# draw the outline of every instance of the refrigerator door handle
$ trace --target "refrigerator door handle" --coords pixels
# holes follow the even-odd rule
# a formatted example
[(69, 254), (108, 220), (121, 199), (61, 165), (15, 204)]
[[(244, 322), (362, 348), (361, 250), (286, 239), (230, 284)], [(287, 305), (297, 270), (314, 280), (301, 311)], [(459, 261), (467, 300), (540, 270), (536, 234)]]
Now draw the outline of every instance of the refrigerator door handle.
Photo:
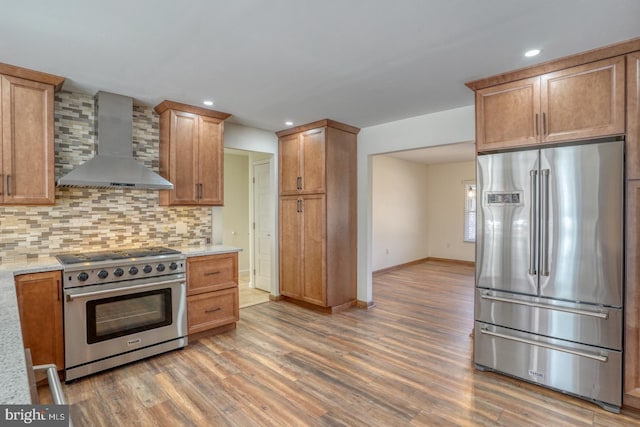
[(499, 333), (491, 331), (485, 328), (481, 328), (480, 331), (483, 334), (526, 344), (545, 348), (575, 355), (595, 360), (606, 363), (608, 359), (608, 356), (600, 354), (596, 354), (584, 351), (576, 350), (539, 341), (527, 339)]
[(537, 170), (530, 170), (530, 218), (529, 241), (529, 275), (537, 275), (536, 266), (536, 252), (537, 230), (536, 210), (537, 188)]
[(540, 274), (543, 276), (549, 276), (548, 242), (549, 238), (549, 199), (548, 201), (549, 193), (549, 169), (542, 169), (541, 174), (542, 181), (541, 188), (541, 199), (540, 203), (541, 207), (540, 212), (541, 212), (540, 225), (541, 229), (540, 244), (541, 259), (540, 268)]
[(492, 301), (509, 303), (523, 305), (531, 307), (565, 312), (578, 315), (582, 315), (590, 317), (594, 317), (607, 320), (610, 314), (606, 311), (595, 311), (579, 309), (557, 305), (547, 304), (508, 298), (493, 296), (487, 293), (482, 295), (481, 298)]

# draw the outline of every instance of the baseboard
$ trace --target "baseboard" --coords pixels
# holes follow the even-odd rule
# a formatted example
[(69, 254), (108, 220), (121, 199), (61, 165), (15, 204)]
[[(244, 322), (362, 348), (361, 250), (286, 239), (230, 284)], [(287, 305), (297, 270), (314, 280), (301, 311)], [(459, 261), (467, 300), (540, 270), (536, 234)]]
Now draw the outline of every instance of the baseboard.
[(471, 261), (461, 260), (442, 258), (432, 257), (427, 257), (426, 260), (427, 261), (439, 262), (453, 264), (462, 265), (471, 267), (475, 267), (475, 261)]
[(357, 300), (356, 305), (357, 308), (359, 309), (363, 309), (367, 310), (375, 307), (375, 305), (374, 301), (365, 301)]
[(373, 276), (377, 275), (390, 272), (399, 269), (414, 265), (419, 264), (426, 262), (430, 258), (424, 258), (420, 259), (401, 264), (381, 269), (372, 272)]
[(431, 257), (424, 258), (397, 265), (389, 267), (374, 271), (372, 273), (373, 276), (386, 273), (414, 265), (419, 264), (426, 262), (439, 262), (453, 264), (475, 267), (475, 261), (468, 261), (451, 259)]
[(270, 301), (280, 301), (284, 299), (285, 297), (282, 295), (276, 295), (270, 294), (269, 297)]
[(301, 307), (315, 311), (331, 314), (335, 314), (348, 309), (354, 306), (357, 304), (356, 300), (349, 301), (343, 304), (335, 306), (329, 307), (325, 307), (304, 301), (299, 300), (285, 296), (280, 295), (280, 300), (292, 303)]

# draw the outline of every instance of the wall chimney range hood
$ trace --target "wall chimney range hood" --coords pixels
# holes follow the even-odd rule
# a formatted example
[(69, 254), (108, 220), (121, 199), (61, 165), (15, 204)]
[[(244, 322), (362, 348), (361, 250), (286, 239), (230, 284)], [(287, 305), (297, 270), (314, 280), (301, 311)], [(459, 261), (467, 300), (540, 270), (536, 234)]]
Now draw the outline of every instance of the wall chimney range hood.
[(133, 122), (133, 98), (101, 91), (96, 94), (97, 140), (96, 153), (95, 157), (74, 169), (69, 173), (58, 179), (57, 186), (62, 187), (121, 188), (144, 189), (173, 189), (173, 184), (156, 173), (142, 165), (133, 158), (132, 136)]

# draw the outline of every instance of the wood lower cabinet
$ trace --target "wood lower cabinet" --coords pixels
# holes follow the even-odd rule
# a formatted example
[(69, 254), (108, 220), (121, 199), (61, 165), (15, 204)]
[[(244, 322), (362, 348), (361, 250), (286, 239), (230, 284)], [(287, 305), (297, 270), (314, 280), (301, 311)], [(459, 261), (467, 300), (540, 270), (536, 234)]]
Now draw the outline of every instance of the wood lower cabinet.
[(15, 276), (16, 289), (24, 346), (30, 350), (33, 364), (37, 365), (54, 363), (60, 372), (64, 369), (64, 353), (63, 320), (62, 316), (63, 308), (61, 282), (61, 271), (48, 272), (19, 275)]
[(551, 143), (625, 134), (625, 60), (624, 55), (603, 60), (517, 81), (484, 88), (476, 92), (476, 139), (478, 152), (545, 143)]
[(1, 126), (0, 149), (0, 203), (16, 205), (46, 205), (55, 203), (54, 148), (54, 85), (1, 74), (0, 79), (0, 98), (1, 102), (0, 113)]
[(154, 108), (160, 116), (160, 174), (174, 184), (174, 190), (160, 190), (160, 205), (198, 205), (219, 206), (223, 205), (223, 140), (224, 120), (230, 116), (229, 114), (169, 101), (165, 101)]
[(239, 319), (238, 280), (238, 253), (228, 253), (191, 257), (187, 258), (187, 301), (188, 335), (212, 330), (227, 325), (234, 326)]
[(640, 408), (640, 180), (627, 181), (626, 236), (626, 251), (625, 255), (626, 261), (625, 312), (624, 361), (624, 388), (623, 401), (624, 405)]
[(336, 311), (356, 303), (356, 146), (358, 129), (328, 119), (276, 133), (279, 137), (280, 196), (279, 201), (279, 274), (280, 292), (283, 296)]
[(297, 299), (321, 306), (327, 306), (326, 291), (326, 223), (325, 219), (326, 205), (326, 199), (324, 194), (298, 196), (285, 196), (280, 198), (280, 210), (279, 214), (280, 222), (280, 291), (282, 295)]

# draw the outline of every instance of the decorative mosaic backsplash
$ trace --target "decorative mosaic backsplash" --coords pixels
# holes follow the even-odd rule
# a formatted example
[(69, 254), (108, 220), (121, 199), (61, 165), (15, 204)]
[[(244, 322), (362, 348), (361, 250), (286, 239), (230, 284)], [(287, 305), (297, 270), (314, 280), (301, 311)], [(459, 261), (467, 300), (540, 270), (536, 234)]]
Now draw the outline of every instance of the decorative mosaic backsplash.
[[(14, 206), (0, 207), (0, 263), (47, 257), (63, 252), (72, 252), (141, 246), (200, 246), (212, 233), (211, 209), (207, 207), (163, 207), (158, 204), (158, 192), (151, 190), (56, 188), (56, 206)], [(55, 158), (56, 178), (68, 173), (76, 166), (92, 158), (95, 152), (94, 96), (62, 91), (55, 95)], [(133, 157), (157, 173), (159, 165), (159, 116), (149, 107), (134, 106), (133, 117)]]

